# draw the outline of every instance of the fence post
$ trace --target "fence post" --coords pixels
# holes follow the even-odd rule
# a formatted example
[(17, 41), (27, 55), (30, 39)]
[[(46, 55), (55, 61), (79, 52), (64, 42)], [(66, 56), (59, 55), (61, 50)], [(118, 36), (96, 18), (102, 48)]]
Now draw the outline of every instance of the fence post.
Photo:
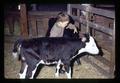
[(114, 76), (115, 68), (115, 18), (114, 21), (113, 28), (112, 41), (112, 51), (110, 59), (110, 70), (109, 71), (111, 78), (112, 78), (116, 77)]
[(14, 18), (13, 17), (9, 17), (7, 21), (8, 22), (9, 30), (10, 34), (13, 35), (14, 35)]
[(90, 33), (88, 32), (90, 32), (89, 25), (89, 12), (88, 12), (90, 8), (90, 5), (88, 4), (84, 5), (86, 6), (86, 16), (85, 16), (87, 24), (86, 25), (86, 32)]
[(21, 35), (25, 38), (29, 37), (28, 36), (28, 29), (27, 20), (27, 16), (26, 5), (24, 4), (20, 4), (20, 21), (21, 29), (20, 27), (21, 33)]
[(37, 25), (36, 21), (37, 21), (35, 16), (31, 16), (31, 20), (32, 32), (32, 37), (37, 37), (38, 33), (37, 32)]
[[(78, 21), (77, 23), (77, 26), (81, 32), (81, 25)], [(81, 10), (77, 9), (77, 15), (80, 19), (80, 11)]]
[(72, 14), (71, 11), (71, 4), (68, 4), (67, 7), (67, 12), (70, 16)]

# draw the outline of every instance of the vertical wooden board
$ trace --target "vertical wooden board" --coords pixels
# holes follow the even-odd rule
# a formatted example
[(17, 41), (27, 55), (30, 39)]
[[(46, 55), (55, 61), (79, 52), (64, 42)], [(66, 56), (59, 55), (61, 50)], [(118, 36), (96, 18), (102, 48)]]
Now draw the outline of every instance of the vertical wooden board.
[(35, 37), (37, 36), (37, 23), (36, 25), (37, 21), (36, 23), (36, 17), (35, 16), (31, 16), (31, 24), (32, 28), (31, 26), (32, 30), (32, 36)]
[(7, 19), (9, 28), (10, 35), (11, 33), (13, 36), (14, 30), (14, 22), (13, 17), (8, 17), (8, 21)]
[(20, 33), (20, 22), (19, 17), (16, 17), (15, 21), (14, 19), (14, 35), (18, 35), (19, 37)]
[(71, 14), (71, 9), (72, 11), (71, 7), (71, 4), (67, 4), (67, 12), (70, 16)]
[(38, 34), (39, 37), (45, 37), (46, 34), (48, 29), (48, 19), (49, 18), (44, 17), (40, 18), (39, 22), (38, 20), (37, 22)]
[(82, 24), (81, 25), (81, 32), (85, 33), (86, 31), (86, 26)]
[(25, 38), (29, 37), (28, 36), (28, 31), (27, 20), (27, 16), (26, 5), (24, 4), (20, 4), (20, 17), (21, 29), (20, 28), (21, 32), (21, 35)]
[(43, 36), (42, 33), (43, 31), (42, 30), (44, 29), (43, 24), (43, 19), (41, 17), (39, 21), (37, 21), (38, 34), (38, 37), (42, 37)]
[(115, 66), (115, 20), (114, 18), (114, 22), (113, 25), (114, 23), (113, 29), (113, 33), (112, 40), (113, 38), (112, 43), (112, 54), (110, 58), (111, 63), (110, 64), (110, 71), (109, 71), (111, 75), (111, 78), (114, 78)]

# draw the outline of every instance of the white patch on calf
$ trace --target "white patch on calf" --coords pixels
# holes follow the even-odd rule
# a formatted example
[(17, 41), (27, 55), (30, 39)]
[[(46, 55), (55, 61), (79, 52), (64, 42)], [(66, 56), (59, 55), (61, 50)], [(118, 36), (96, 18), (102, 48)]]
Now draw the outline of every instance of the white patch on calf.
[(16, 59), (18, 57), (18, 53), (17, 52), (13, 52), (12, 54), (14, 59)]
[(94, 39), (92, 39), (94, 38), (90, 36), (90, 40), (87, 44), (86, 42), (85, 51), (92, 54), (98, 54), (99, 52), (99, 50), (96, 44)]
[(31, 75), (30, 79), (34, 79), (33, 78), (38, 66), (32, 71), (32, 77)]
[(61, 61), (60, 59), (57, 64), (56, 69), (55, 77), (59, 77), (59, 72)]
[(21, 46), (20, 44), (18, 48), (17, 47), (17, 52), (13, 52), (12, 54), (14, 58), (14, 59), (18, 58), (19, 53), (20, 55), (20, 50)]
[(51, 62), (45, 62), (42, 60), (38, 63), (41, 64), (49, 65), (53, 64), (57, 64), (57, 61)]
[(36, 67), (32, 72), (32, 77), (31, 75), (30, 79), (33, 79), (35, 73), (39, 64), (45, 64), (43, 60), (39, 60), (41, 61), (36, 65)]
[(22, 74), (19, 73), (20, 79), (25, 79), (26, 74), (28, 66), (26, 63), (24, 70)]
[(91, 54), (98, 54), (99, 52), (99, 50), (96, 44), (94, 38), (93, 40), (93, 36), (92, 38), (91, 35), (89, 40), (91, 41), (87, 42), (86, 41), (86, 45), (85, 48), (81, 48), (76, 55), (71, 58), (71, 60), (77, 56), (79, 54), (84, 53), (82, 52), (87, 52)]
[(47, 65), (56, 64), (58, 63), (55, 61), (53, 62), (48, 62), (44, 63)]
[(89, 42), (86, 42), (86, 44), (85, 48), (80, 49), (78, 52), (78, 54), (85, 52), (87, 52), (91, 54), (98, 54), (99, 52), (99, 50), (96, 44), (94, 39), (92, 39), (94, 38), (90, 36)]
[(18, 50), (18, 54), (20, 54), (20, 51), (21, 45), (19, 45)]
[(44, 64), (46, 63), (42, 60), (39, 60), (41, 61), (37, 64)]

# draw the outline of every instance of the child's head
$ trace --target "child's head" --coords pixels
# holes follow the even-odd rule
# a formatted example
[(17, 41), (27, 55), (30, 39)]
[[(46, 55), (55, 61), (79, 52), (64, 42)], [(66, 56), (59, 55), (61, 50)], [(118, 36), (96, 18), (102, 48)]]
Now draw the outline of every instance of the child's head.
[(68, 21), (69, 23), (69, 15), (65, 14), (67, 13), (61, 12), (60, 12), (57, 17), (57, 21), (59, 21), (63, 22)]

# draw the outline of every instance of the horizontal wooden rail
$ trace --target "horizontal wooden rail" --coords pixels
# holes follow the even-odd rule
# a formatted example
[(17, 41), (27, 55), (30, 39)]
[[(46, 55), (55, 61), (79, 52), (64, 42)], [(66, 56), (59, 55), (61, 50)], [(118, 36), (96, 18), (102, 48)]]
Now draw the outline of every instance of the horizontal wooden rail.
[[(113, 30), (107, 27), (100, 25), (99, 24), (88, 21), (89, 27), (93, 27), (92, 28), (105, 33), (111, 36), (112, 36), (113, 32)], [(82, 19), (83, 18), (78, 18), (78, 16), (75, 16), (71, 15), (74, 20), (79, 22), (85, 25), (87, 24), (86, 20)]]
[(35, 12), (32, 11), (28, 11), (28, 15), (39, 15), (37, 16), (42, 15), (47, 15), (48, 17), (48, 13), (50, 15), (55, 15), (56, 16), (59, 12), (58, 11), (54, 12), (47, 12), (41, 11), (43, 12), (39, 11), (33, 11)]
[(110, 18), (113, 18), (114, 20), (115, 16), (115, 12), (113, 11), (103, 9), (91, 7), (90, 6), (89, 10), (86, 10), (86, 7), (78, 4), (73, 4), (72, 3), (71, 8), (76, 8), (82, 10), (80, 11), (85, 11), (93, 13), (98, 15), (103, 16)]

